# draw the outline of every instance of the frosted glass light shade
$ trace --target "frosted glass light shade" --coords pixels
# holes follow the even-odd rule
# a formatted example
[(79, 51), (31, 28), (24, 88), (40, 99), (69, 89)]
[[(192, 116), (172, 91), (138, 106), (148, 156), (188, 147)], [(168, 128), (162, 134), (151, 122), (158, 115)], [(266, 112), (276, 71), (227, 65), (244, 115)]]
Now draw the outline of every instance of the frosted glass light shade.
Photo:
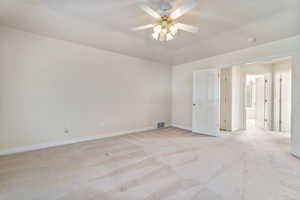
[(166, 36), (166, 40), (168, 41), (173, 39), (174, 38), (171, 33), (168, 33)]
[(169, 28), (170, 31), (172, 35), (175, 35), (177, 33), (178, 29), (175, 25), (171, 25)]
[(159, 32), (154, 32), (152, 35), (152, 37), (156, 40), (160, 39), (159, 38)]
[(155, 33), (160, 33), (162, 29), (162, 26), (160, 25), (156, 25), (153, 29)]

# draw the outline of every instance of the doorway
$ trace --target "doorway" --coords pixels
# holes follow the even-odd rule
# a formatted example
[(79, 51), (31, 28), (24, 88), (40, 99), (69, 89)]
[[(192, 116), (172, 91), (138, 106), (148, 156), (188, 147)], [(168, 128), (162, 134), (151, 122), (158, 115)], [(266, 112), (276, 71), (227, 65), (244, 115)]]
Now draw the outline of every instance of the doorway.
[(253, 75), (247, 74), (246, 77), (245, 95), (246, 129), (251, 129), (249, 128), (257, 127), (263, 129), (267, 129), (268, 125), (268, 123), (267, 125), (269, 119), (267, 111), (268, 111), (267, 107), (269, 106), (268, 104), (268, 100), (267, 96), (269, 96), (268, 91), (269, 93), (268, 86), (268, 81), (264, 75)]
[(269, 131), (284, 132), (290, 132), (291, 126), (291, 109), (292, 93), (291, 82), (292, 84), (291, 75), (291, 58), (283, 59), (267, 62), (260, 66), (265, 68), (263, 69), (257, 70), (254, 75), (255, 68), (253, 64), (246, 67), (253, 67), (252, 73), (246, 73), (244, 96), (245, 118), (246, 129), (257, 128)]
[(220, 129), (224, 131), (229, 131), (246, 130), (255, 128), (267, 131), (286, 132), (290, 132), (291, 126), (291, 108), (292, 94), (291, 81), (292, 74), (291, 70), (292, 61), (290, 57), (273, 60), (222, 68), (220, 72)]
[(195, 133), (216, 136), (221, 136), (224, 134), (231, 134), (240, 136), (244, 139), (265, 140), (276, 137), (277, 142), (290, 146), (294, 140), (291, 134), (292, 123), (292, 91), (293, 85), (292, 74), (292, 57), (268, 60), (260, 62), (250, 63), (228, 67), (204, 69), (198, 71), (194, 71), (193, 83), (192, 130)]

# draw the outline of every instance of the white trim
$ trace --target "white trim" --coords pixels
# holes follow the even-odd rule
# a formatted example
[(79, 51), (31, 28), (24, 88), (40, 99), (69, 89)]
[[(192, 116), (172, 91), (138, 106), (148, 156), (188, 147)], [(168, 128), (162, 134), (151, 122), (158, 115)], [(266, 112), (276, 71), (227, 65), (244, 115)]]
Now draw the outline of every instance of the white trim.
[(72, 144), (81, 142), (94, 140), (99, 139), (106, 138), (134, 133), (147, 131), (156, 129), (156, 127), (146, 127), (144, 128), (138, 129), (134, 129), (126, 131), (119, 132), (113, 133), (109, 135), (98, 135), (82, 137), (69, 140), (65, 141), (49, 142), (50, 143), (37, 144), (28, 146), (13, 148), (5, 149), (0, 151), (0, 156), (13, 154), (18, 153), (31, 151), (48, 148), (51, 147), (59, 146), (68, 144)]
[(192, 131), (192, 128), (191, 127), (183, 126), (175, 124), (171, 124), (171, 126), (177, 128), (186, 130), (191, 131)]
[(297, 158), (300, 159), (300, 155), (299, 157), (300, 153), (296, 153), (292, 151), (291, 154)]

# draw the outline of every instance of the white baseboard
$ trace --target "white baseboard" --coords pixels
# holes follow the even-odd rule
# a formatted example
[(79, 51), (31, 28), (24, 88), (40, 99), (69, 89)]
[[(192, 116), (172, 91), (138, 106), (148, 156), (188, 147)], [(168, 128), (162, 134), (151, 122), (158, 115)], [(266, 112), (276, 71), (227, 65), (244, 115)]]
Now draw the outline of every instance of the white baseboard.
[(172, 127), (178, 128), (190, 131), (192, 131), (192, 128), (190, 127), (183, 126), (175, 124), (171, 124)]
[(292, 152), (291, 153), (292, 155), (300, 159), (300, 153)]
[(0, 156), (13, 154), (18, 153), (31, 151), (48, 148), (51, 147), (59, 146), (68, 144), (72, 144), (81, 142), (99, 139), (117, 136), (124, 135), (132, 133), (142, 132), (156, 129), (156, 127), (144, 127), (146, 128), (136, 129), (135, 129), (127, 131), (113, 133), (109, 135), (97, 135), (84, 137), (72, 139), (71, 140), (54, 142), (39, 144), (21, 147), (5, 149), (4, 150), (0, 150)]

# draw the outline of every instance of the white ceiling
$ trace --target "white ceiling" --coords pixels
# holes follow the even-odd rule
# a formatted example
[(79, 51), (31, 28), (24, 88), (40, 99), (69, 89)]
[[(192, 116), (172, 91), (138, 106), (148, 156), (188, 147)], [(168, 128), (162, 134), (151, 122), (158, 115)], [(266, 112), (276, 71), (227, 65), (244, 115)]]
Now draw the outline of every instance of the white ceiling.
[[(165, 63), (172, 64), (179, 64), (244, 48), (300, 34), (300, 0), (198, 0), (198, 7), (177, 20), (180, 22), (200, 27), (200, 33), (194, 34), (180, 31), (175, 39), (166, 43), (157, 42), (151, 38), (151, 30), (136, 32), (130, 31), (133, 27), (146, 24), (153, 23), (153, 19), (141, 10), (138, 6), (138, 0), (0, 0), (0, 24), (55, 38), (79, 43), (97, 48)], [(162, 0), (147, 0), (152, 8), (156, 9)], [(176, 9), (184, 0), (169, 0)], [(247, 41), (247, 37), (256, 37), (258, 41), (254, 44)]]

